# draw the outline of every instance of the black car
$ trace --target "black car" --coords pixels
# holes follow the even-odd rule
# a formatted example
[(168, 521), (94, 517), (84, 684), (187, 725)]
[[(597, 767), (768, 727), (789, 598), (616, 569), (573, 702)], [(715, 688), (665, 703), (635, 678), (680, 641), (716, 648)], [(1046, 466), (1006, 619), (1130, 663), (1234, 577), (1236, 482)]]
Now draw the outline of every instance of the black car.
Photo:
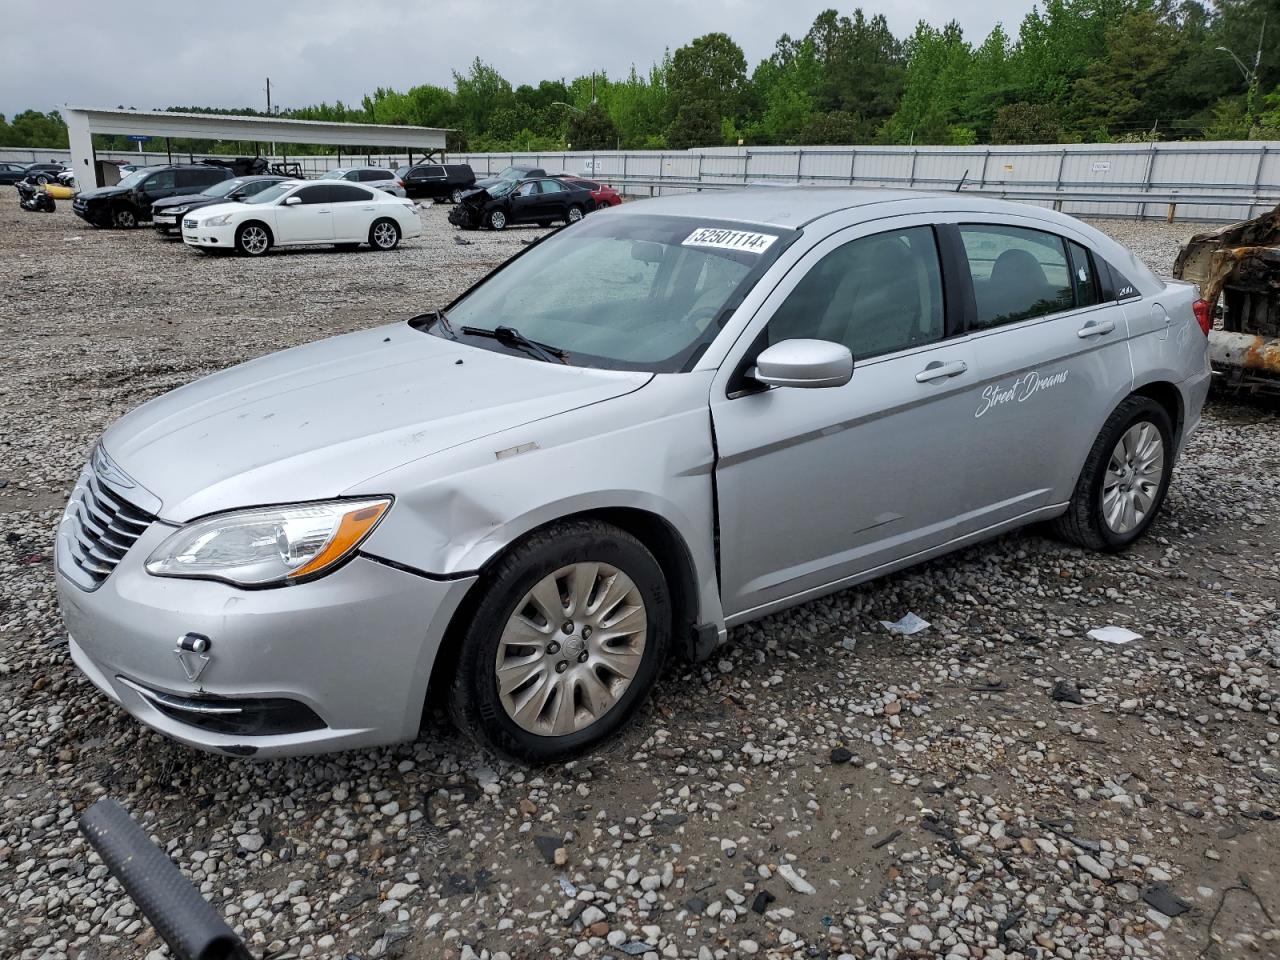
[(412, 166), (402, 166), (394, 172), (402, 180), (408, 197), (413, 198), (450, 199), (457, 204), (465, 192), (475, 188), (476, 177), (469, 164), (420, 164)]
[(554, 221), (572, 223), (582, 219), (593, 203), (590, 192), (582, 187), (556, 178), (545, 177), (520, 181), (501, 180), (493, 186), (468, 193), (449, 211), (449, 222), (464, 228), (488, 227), (497, 231), (516, 223), (535, 223), (546, 228)]
[(0, 183), (13, 185), (24, 179), (27, 175), (26, 171), (28, 164), (9, 162), (0, 162)]
[(172, 196), (157, 200), (151, 206), (152, 221), (159, 234), (166, 235), (172, 233), (181, 234), (181, 216), (189, 211), (216, 203), (241, 200), (253, 196), (275, 184), (287, 181), (287, 177), (272, 175), (260, 176), (238, 177), (217, 183), (197, 194)]
[(512, 165), (501, 171), (498, 175), (477, 180), (474, 184), (474, 189), (487, 189), (505, 181), (514, 182), (530, 178), (548, 176), (543, 168), (527, 165)]
[(73, 211), (93, 226), (129, 228), (152, 219), (152, 204), (157, 200), (174, 196), (198, 194), (216, 184), (231, 178), (231, 171), (221, 167), (197, 164), (191, 165), (149, 167), (135, 171), (114, 186), (79, 192), (73, 199)]

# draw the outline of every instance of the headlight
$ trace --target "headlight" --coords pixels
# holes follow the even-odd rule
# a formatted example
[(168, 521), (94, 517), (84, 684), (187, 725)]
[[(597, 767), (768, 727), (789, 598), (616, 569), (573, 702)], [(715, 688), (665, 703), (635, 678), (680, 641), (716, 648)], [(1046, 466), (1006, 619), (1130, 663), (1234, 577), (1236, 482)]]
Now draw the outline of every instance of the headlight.
[(168, 212), (174, 214), (181, 214), (186, 212), (190, 206), (180, 205), (169, 209)]
[(157, 576), (217, 579), (243, 586), (278, 585), (320, 575), (348, 557), (373, 530), (391, 505), (389, 497), (356, 501), (338, 501), (255, 509), (215, 515), (192, 523), (173, 534), (154, 551), (145, 564), (148, 572)]
[(235, 214), (229, 214), (214, 216), (203, 221), (203, 226), (221, 226), (230, 223)]

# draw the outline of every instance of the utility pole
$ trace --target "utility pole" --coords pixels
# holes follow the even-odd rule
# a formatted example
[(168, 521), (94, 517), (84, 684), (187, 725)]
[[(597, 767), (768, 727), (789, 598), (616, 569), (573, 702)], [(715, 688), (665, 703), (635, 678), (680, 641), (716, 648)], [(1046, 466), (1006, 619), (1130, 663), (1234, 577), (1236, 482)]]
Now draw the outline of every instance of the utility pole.
[[(266, 110), (268, 117), (272, 116), (271, 89), (271, 82), (269, 76), (266, 79)], [(275, 143), (272, 140), (270, 147), (271, 155), (274, 156), (276, 151)]]
[(1259, 35), (1259, 41), (1254, 63), (1250, 85), (1247, 96), (1247, 110), (1250, 120), (1250, 133), (1252, 133), (1252, 126), (1259, 82), (1259, 71), (1264, 39), (1267, 15), (1264, 13)]

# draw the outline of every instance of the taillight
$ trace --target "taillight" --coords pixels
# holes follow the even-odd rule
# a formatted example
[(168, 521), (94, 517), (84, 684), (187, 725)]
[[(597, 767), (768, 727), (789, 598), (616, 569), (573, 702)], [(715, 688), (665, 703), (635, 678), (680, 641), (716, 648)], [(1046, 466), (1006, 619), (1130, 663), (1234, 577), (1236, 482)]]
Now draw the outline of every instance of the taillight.
[(1199, 299), (1193, 303), (1193, 309), (1197, 322), (1203, 332), (1207, 337), (1213, 326), (1213, 311), (1211, 305), (1207, 300)]

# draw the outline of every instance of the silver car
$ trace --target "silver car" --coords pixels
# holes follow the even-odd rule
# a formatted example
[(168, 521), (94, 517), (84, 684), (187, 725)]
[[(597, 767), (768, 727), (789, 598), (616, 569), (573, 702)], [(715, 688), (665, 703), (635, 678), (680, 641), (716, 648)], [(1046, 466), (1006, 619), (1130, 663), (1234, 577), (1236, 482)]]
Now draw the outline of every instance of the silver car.
[(407, 191), (404, 183), (395, 170), (376, 167), (341, 167), (331, 169), (325, 172), (319, 179), (338, 179), (361, 183), (369, 187), (379, 189), (401, 198), (407, 198)]
[(1211, 374), (1193, 286), (1160, 280), (1126, 250), (1091, 227), (1053, 211), (959, 195), (801, 188), (685, 195), (624, 205), (539, 240), (441, 311), (281, 352), (205, 378), (145, 404), (108, 429), (76, 485), (57, 539), (58, 587), (75, 663), (110, 697), (147, 725), (195, 747), (262, 757), (412, 740), (428, 703), (447, 700), (460, 728), (505, 754), (535, 762), (578, 754), (620, 729), (650, 691), (668, 655), (706, 657), (730, 627), (1036, 521), (1052, 521), (1066, 541), (1095, 550), (1122, 550), (1145, 532), (1162, 505), (1176, 457), (1197, 425)]

